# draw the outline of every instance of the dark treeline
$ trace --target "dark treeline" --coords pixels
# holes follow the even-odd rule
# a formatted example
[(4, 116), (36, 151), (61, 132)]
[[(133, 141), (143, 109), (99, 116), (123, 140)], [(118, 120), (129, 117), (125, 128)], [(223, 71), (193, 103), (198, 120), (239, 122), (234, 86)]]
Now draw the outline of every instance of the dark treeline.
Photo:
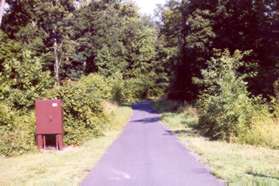
[(236, 50), (245, 51), (251, 50), (250, 55), (245, 58), (246, 64), (240, 71), (247, 74), (254, 74), (247, 80), (249, 83), (249, 89), (253, 94), (257, 95), (261, 94), (267, 97), (276, 94), (278, 87), (277, 82), (278, 78), (279, 46), (279, 4), (277, 0), (184, 0), (180, 1), (172, 0), (160, 8), (159, 12), (161, 16), (160, 29), (160, 39), (162, 40), (164, 49), (169, 51), (170, 66), (173, 75), (172, 82), (169, 92), (169, 98), (191, 100), (195, 99), (202, 87), (198, 86), (194, 80), (201, 77), (201, 69), (207, 68), (207, 60), (214, 56), (215, 51), (227, 49), (232, 53)]

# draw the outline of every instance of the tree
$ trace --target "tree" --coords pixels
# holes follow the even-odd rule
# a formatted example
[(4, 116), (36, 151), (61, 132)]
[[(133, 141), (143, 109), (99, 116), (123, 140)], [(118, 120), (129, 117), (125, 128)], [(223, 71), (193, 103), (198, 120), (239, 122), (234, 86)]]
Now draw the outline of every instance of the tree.
[(14, 38), (24, 43), (31, 50), (35, 50), (38, 56), (43, 56), (48, 63), (46, 66), (52, 66), (57, 85), (60, 81), (59, 74), (60, 76), (60, 67), (64, 61), (64, 63), (68, 62), (71, 55), (69, 54), (73, 51), (74, 43), (70, 38), (71, 30), (69, 29), (70, 25), (69, 25), (72, 13), (75, 9), (73, 1), (69, 0), (58, 1), (54, 0), (52, 1), (28, 0), (21, 1), (8, 1), (10, 8), (5, 18), (5, 22), (4, 31), (12, 38)]
[(4, 13), (5, 4), (5, 0), (1, 0), (0, 3), (0, 27), (2, 24), (2, 20)]
[(204, 135), (206, 135), (214, 139), (222, 139), (231, 142), (241, 133), (242, 133), (249, 128), (251, 122), (253, 109), (252, 100), (249, 96), (249, 94), (245, 80), (246, 76), (238, 72), (238, 70), (243, 64), (242, 58), (248, 53), (242, 53), (236, 50), (232, 56), (228, 50), (225, 50), (224, 52), (211, 59), (209, 62), (208, 68), (202, 70), (202, 76), (201, 83), (205, 88), (203, 92), (201, 93), (199, 103), (200, 111), (200, 116), (199, 127)]
[[(278, 25), (278, 2), (274, 0), (266, 1), (241, 0), (231, 1), (220, 1), (216, 0), (212, 1), (205, 0), (201, 1), (178, 1), (172, 0), (167, 2), (165, 6), (161, 8), (161, 21), (158, 25), (160, 29), (160, 38), (165, 39), (169, 42), (165, 44), (165, 48), (170, 47), (175, 48), (177, 52), (172, 59), (173, 69), (173, 76), (169, 90), (169, 98), (193, 100), (200, 90), (192, 80), (201, 77), (200, 70), (208, 65), (207, 61), (213, 54), (213, 48), (222, 49), (226, 48), (232, 52), (238, 49), (242, 51), (253, 50), (250, 56), (243, 60), (254, 61), (253, 65), (246, 66), (240, 69), (244, 73), (249, 73), (255, 71), (259, 74), (255, 77), (247, 79), (249, 90), (257, 95), (262, 94), (267, 97), (274, 94), (272, 86), (278, 75), (277, 58), (275, 52), (278, 47), (278, 35), (276, 31), (276, 25)], [(266, 83), (258, 85), (258, 81), (265, 81)]]
[(97, 71), (106, 76), (110, 76), (116, 73), (122, 73), (125, 78), (129, 78), (134, 77), (141, 73), (146, 73), (150, 71), (153, 57), (155, 56), (155, 43), (156, 33), (153, 27), (145, 23), (140, 17), (135, 6), (130, 3), (126, 3), (114, 1), (93, 2), (75, 13), (75, 39), (79, 44), (78, 48), (79, 54), (79, 58), (85, 65), (86, 72), (95, 72)]
[(22, 108), (28, 109), (33, 107), (35, 99), (36, 99), (43, 95), (44, 91), (52, 87), (52, 80), (48, 71), (43, 71), (42, 66), (41, 59), (33, 56), (31, 52), (27, 50), (20, 50), (17, 58), (14, 56), (10, 58), (5, 58), (5, 62), (4, 62), (1, 74), (0, 83), (0, 95), (1, 101), (6, 101), (15, 108), (20, 109), (24, 109)]

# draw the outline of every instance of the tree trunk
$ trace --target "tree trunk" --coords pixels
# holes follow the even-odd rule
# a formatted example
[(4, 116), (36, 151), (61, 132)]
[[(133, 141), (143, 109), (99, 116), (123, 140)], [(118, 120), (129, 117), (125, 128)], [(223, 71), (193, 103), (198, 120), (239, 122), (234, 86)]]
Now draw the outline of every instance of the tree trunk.
[(0, 0), (0, 27), (2, 24), (2, 19), (4, 14), (5, 0)]
[(55, 60), (54, 67), (55, 83), (55, 84), (59, 86), (60, 84), (59, 72), (60, 68), (59, 70), (60, 67), (58, 53), (58, 47), (56, 39), (55, 38), (54, 45), (54, 54)]

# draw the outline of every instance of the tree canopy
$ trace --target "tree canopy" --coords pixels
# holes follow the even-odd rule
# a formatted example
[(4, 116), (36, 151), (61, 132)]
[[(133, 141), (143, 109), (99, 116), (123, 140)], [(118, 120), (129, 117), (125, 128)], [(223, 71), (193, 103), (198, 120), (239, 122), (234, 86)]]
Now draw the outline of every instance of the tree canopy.
[[(165, 48), (175, 48), (175, 54), (172, 54), (174, 75), (171, 88), (169, 93), (170, 97), (178, 99), (194, 99), (200, 88), (194, 83), (193, 78), (200, 77), (200, 70), (207, 66), (207, 61), (213, 54), (215, 49), (228, 49), (231, 53), (238, 49), (242, 51), (252, 50), (251, 55), (244, 60), (253, 62), (248, 64), (242, 69), (243, 73), (254, 72), (258, 74), (254, 77), (249, 79), (249, 90), (256, 94), (261, 94), (269, 96), (274, 94), (273, 84), (276, 80), (278, 76), (278, 71), (277, 67), (278, 61), (278, 41), (279, 37), (278, 32), (279, 26), (278, 1), (274, 0), (267, 1), (263, 0), (255, 1), (251, 0), (221, 1), (191, 1), (185, 0), (181, 1), (171, 0), (160, 9), (161, 21), (159, 25), (160, 29), (160, 36), (162, 40), (166, 40)], [(258, 84), (259, 81), (265, 83)]]

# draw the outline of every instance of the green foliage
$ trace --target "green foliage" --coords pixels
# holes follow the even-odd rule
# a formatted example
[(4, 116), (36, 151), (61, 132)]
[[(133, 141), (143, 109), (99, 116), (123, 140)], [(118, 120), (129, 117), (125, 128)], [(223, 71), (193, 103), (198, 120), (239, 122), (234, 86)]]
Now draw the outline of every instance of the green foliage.
[[(19, 2), (8, 1), (10, 8), (4, 17), (3, 29), (12, 40), (16, 40), (22, 46), (32, 51), (33, 55), (38, 56), (43, 60), (41, 62), (44, 69), (49, 69), (56, 78), (59, 74), (62, 81), (66, 79), (77, 80), (84, 74), (97, 72), (102, 75), (107, 76), (113, 76), (117, 73), (123, 74), (123, 79), (127, 80), (131, 78), (136, 79), (142, 79), (142, 74), (147, 74), (152, 73), (153, 77), (147, 81), (158, 81), (157, 89), (154, 88), (152, 94), (159, 94), (162, 88), (165, 79), (164, 67), (160, 63), (159, 57), (156, 63), (153, 62), (157, 52), (156, 45), (157, 31), (152, 23), (141, 17), (134, 3), (117, 1), (94, 1), (86, 3), (77, 4), (71, 0), (57, 2), (53, 1), (44, 2), (40, 0), (36, 1), (30, 1), (24, 0)], [(54, 67), (54, 62), (58, 62), (59, 72)]]
[[(117, 75), (113, 78), (105, 78), (104, 76), (96, 74), (92, 74), (83, 77), (78, 81), (65, 81), (63, 86), (55, 87), (53, 89), (47, 90), (45, 94), (38, 94), (39, 98), (62, 99), (63, 101), (64, 116), (65, 142), (68, 145), (79, 145), (90, 138), (102, 135), (104, 131), (110, 127), (107, 125), (108, 119), (103, 109), (103, 102), (107, 100), (116, 101), (120, 103), (132, 102), (140, 98), (137, 96), (143, 96), (144, 88), (138, 84), (142, 84), (142, 81), (135, 80), (125, 81), (120, 74)], [(0, 132), (1, 136), (0, 149), (0, 154), (7, 156), (18, 155), (34, 149), (34, 125), (35, 127), (34, 115), (25, 109), (17, 111), (12, 110), (4, 104), (1, 104), (0, 111), (1, 118), (0, 123)], [(31, 105), (33, 105), (35, 101), (29, 100)], [(22, 89), (16, 89), (19, 91)], [(35, 86), (29, 88), (31, 89)]]
[(255, 125), (249, 130), (244, 134), (241, 134), (238, 139), (237, 142), (245, 144), (249, 144), (253, 145), (266, 147), (275, 149), (279, 149), (279, 139), (278, 134), (279, 130), (278, 123), (270, 119), (266, 119), (265, 122), (267, 123), (262, 122)]
[(229, 141), (233, 141), (240, 134), (246, 131), (250, 127), (253, 111), (253, 102), (248, 93), (246, 83), (244, 80), (245, 76), (241, 75), (238, 71), (242, 64), (242, 59), (245, 54), (237, 51), (232, 55), (227, 50), (216, 58), (212, 58), (207, 69), (202, 71), (203, 78), (202, 82), (205, 88), (200, 97), (199, 103), (200, 113), (200, 121), (199, 128), (201, 129), (202, 133), (214, 139), (221, 139)]
[(129, 97), (125, 91), (125, 85), (122, 74), (117, 73), (117, 74), (113, 75), (115, 76), (111, 79), (111, 88), (112, 86), (111, 93), (111, 99), (116, 102), (121, 103), (129, 102), (130, 101), (126, 98)]
[[(106, 120), (105, 116), (103, 112), (102, 103), (103, 99), (107, 92), (102, 92), (99, 85), (103, 79), (97, 76), (89, 76), (91, 77), (85, 78), (81, 81), (77, 82), (66, 82), (63, 86), (55, 88), (48, 92), (48, 97), (50, 98), (63, 99), (64, 118), (65, 138), (66, 144), (71, 145), (79, 145), (90, 137), (95, 136), (101, 135), (106, 126)], [(98, 82), (93, 85), (88, 86), (88, 83), (98, 79), (99, 78), (100, 82)]]
[(98, 71), (102, 74), (106, 76), (111, 76), (111, 75), (119, 72), (123, 72), (126, 66), (127, 66), (127, 62), (122, 58), (112, 53), (114, 49), (104, 46), (98, 51), (96, 58), (96, 66), (98, 67)]
[(182, 104), (180, 102), (169, 100), (165, 100), (161, 99), (153, 103), (154, 107), (158, 112), (163, 113), (177, 112), (179, 108), (180, 108)]
[(97, 74), (90, 74), (87, 76), (83, 76), (79, 81), (79, 85), (82, 86), (82, 89), (87, 89), (87, 91), (95, 96), (95, 97), (100, 98), (104, 100), (108, 100), (111, 99), (111, 94), (112, 90), (111, 83), (111, 78), (107, 78), (104, 76)]
[[(159, 40), (163, 43), (164, 49), (172, 49), (176, 52), (171, 55), (161, 56), (164, 60), (168, 58), (172, 74), (171, 83), (169, 90), (169, 98), (191, 101), (195, 100), (197, 93), (202, 89), (192, 82), (192, 78), (201, 78), (200, 70), (206, 68), (207, 62), (214, 54), (214, 48), (222, 50), (226, 48), (230, 51), (240, 50), (243, 51), (252, 50), (253, 54), (242, 61), (253, 61), (257, 64), (252, 67), (242, 67), (243, 74), (256, 70), (258, 75), (247, 80), (249, 91), (255, 95), (274, 96), (272, 84), (278, 79), (278, 72), (277, 68), (278, 62), (278, 50), (279, 46), (278, 33), (279, 17), (278, 10), (278, 1), (274, 0), (267, 1), (241, 0), (232, 0), (224, 1), (214, 0), (192, 1), (185, 1), (169, 0), (166, 4), (159, 9), (161, 20), (158, 25), (160, 29)], [(257, 82), (265, 82), (260, 84)]]
[(82, 8), (75, 12), (73, 21), (74, 27), (74, 37), (78, 44), (77, 48), (78, 52), (76, 56), (78, 60), (84, 62), (86, 72), (97, 72), (105, 76), (114, 76), (115, 73), (122, 73), (124, 79), (134, 77), (143, 72), (148, 72), (152, 70), (153, 63), (151, 63), (155, 55), (156, 36), (156, 32), (155, 28), (145, 23), (141, 18), (137, 9), (133, 3), (114, 1), (107, 1), (97, 2), (93, 1), (89, 5)]
[(135, 79), (123, 80), (123, 79), (122, 75), (119, 74), (115, 76), (114, 77), (111, 82), (112, 88), (112, 100), (117, 102), (120, 103), (131, 103), (139, 99), (136, 94), (139, 89), (141, 90), (140, 87), (136, 86), (137, 80)]
[[(213, 30), (213, 24), (211, 19), (213, 15), (212, 14), (209, 10), (204, 10), (196, 9), (190, 16), (187, 20), (187, 22), (189, 26), (189, 33), (186, 38), (186, 42), (188, 43), (188, 47), (192, 49), (195, 49), (197, 53), (196, 55), (201, 58), (207, 55), (210, 51), (210, 47), (212, 46), (213, 40), (216, 36), (216, 35)], [(201, 59), (197, 60), (201, 61)]]
[(17, 58), (20, 56), (22, 48), (22, 44), (21, 43), (10, 39), (7, 34), (0, 30), (0, 49), (1, 47), (0, 54), (0, 60), (1, 68), (3, 68), (3, 65), (9, 60), (13, 58)]
[(34, 118), (33, 113), (29, 110), (33, 107), (35, 99), (41, 96), (43, 92), (52, 86), (53, 82), (48, 71), (43, 70), (41, 58), (36, 57), (28, 50), (22, 49), (21, 43), (10, 39), (1, 30), (0, 37), (1, 42), (0, 46), (1, 50), (0, 55), (0, 96), (1, 104), (0, 113), (1, 117), (0, 126), (0, 134), (1, 138), (0, 143), (0, 154), (6, 156), (19, 155), (34, 149)]
[(127, 96), (135, 100), (136, 99), (143, 99), (148, 97), (148, 92), (150, 87), (151, 89), (150, 83), (153, 83), (149, 81), (148, 82), (149, 78), (148, 77), (140, 76), (142, 77), (134, 78), (130, 79), (125, 82), (125, 89), (127, 90), (127, 94), (131, 96)]
[(278, 134), (279, 130), (278, 119), (278, 103), (274, 100), (272, 104), (269, 104), (265, 101), (264, 103), (262, 100), (256, 99), (254, 102), (253, 106), (254, 108), (254, 112), (252, 120), (252, 127), (244, 133), (240, 134), (237, 141), (240, 143), (249, 144), (259, 146), (270, 147), (268, 148), (278, 149), (279, 147), (279, 138)]
[(137, 78), (133, 78), (126, 81), (125, 80), (124, 89), (124, 93), (127, 101), (130, 102), (135, 102), (135, 101), (143, 99), (148, 97), (148, 91), (149, 87), (148, 84), (149, 82), (144, 81), (144, 79)]
[(24, 153), (35, 149), (34, 146), (34, 115), (31, 113), (27, 113), (23, 114), (19, 112), (14, 111), (3, 103), (1, 103), (0, 108), (0, 134), (1, 138), (0, 143), (0, 154), (6, 156), (19, 155)]
[(65, 137), (65, 142), (70, 145), (77, 145), (83, 142), (90, 137), (95, 136), (102, 135), (104, 130), (108, 127), (106, 124), (108, 122), (103, 110), (102, 102), (106, 100), (111, 100), (120, 103), (132, 102), (141, 97), (145, 89), (137, 84), (138, 82), (134, 80), (126, 81), (123, 80), (121, 75), (119, 74), (112, 78), (105, 78), (104, 76), (93, 74), (81, 78), (78, 82), (66, 82), (63, 86), (54, 88), (48, 92), (48, 97), (53, 98), (62, 99), (64, 103), (64, 115)]
[(154, 82), (149, 75), (143, 75), (139, 76), (136, 78), (123, 79), (123, 75), (121, 74), (117, 74), (110, 78), (111, 94), (111, 99), (119, 103), (132, 103), (139, 100), (145, 99), (153, 95), (151, 94), (155, 92), (153, 89), (157, 86), (154, 86)]
[(3, 65), (3, 69), (0, 80), (1, 94), (2, 99), (7, 101), (14, 107), (19, 109), (24, 108), (31, 108), (33, 105), (36, 98), (40, 97), (44, 91), (52, 86), (53, 82), (48, 71), (43, 71), (42, 66), (41, 60), (37, 57), (33, 57), (30, 51), (23, 51), (18, 59), (16, 58), (6, 59), (6, 61)]

